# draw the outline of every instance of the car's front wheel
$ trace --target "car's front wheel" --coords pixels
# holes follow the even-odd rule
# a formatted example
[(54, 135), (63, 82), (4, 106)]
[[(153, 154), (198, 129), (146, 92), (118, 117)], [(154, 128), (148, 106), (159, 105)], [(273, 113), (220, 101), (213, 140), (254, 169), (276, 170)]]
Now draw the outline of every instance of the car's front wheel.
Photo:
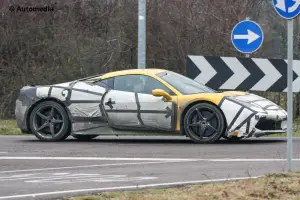
[(37, 138), (43, 141), (58, 141), (66, 139), (70, 135), (69, 124), (70, 124), (67, 112), (66, 111), (63, 106), (56, 102), (52, 101), (44, 101), (36, 106), (32, 111), (30, 117), (29, 121), (31, 130)]
[(221, 138), (225, 130), (225, 121), (223, 115), (219, 109), (215, 106), (211, 104), (207, 103), (198, 103), (190, 108), (187, 112), (184, 118), (184, 129), (187, 136), (196, 143), (211, 143), (215, 142)]

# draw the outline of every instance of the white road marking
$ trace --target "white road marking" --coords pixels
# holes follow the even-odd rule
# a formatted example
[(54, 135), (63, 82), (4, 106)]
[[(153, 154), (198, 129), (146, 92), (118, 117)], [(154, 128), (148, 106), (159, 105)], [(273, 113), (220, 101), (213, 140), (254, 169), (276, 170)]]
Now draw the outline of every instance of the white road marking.
[[(287, 160), (285, 159), (278, 159), (274, 158), (270, 159), (260, 158), (250, 158), (246, 159), (238, 158), (231, 159), (233, 158), (211, 159), (171, 159), (165, 158), (164, 161), (149, 162), (117, 163), (107, 164), (85, 165), (74, 166), (62, 167), (44, 168), (26, 169), (14, 170), (4, 171), (0, 171), (0, 174), (7, 173), (29, 172), (40, 171), (54, 170), (69, 169), (90, 168), (100, 167), (115, 166), (137, 165), (154, 164), (174, 163), (179, 162), (196, 162), (200, 161), (215, 162), (270, 162), (281, 161), (283, 162)], [(0, 157), (0, 161), (3, 158), (5, 159), (3, 160), (9, 160), (20, 159), (24, 160), (28, 158), (38, 159), (41, 157), (4, 157)], [(80, 160), (81, 157), (43, 157), (45, 158), (49, 158), (45, 160), (47, 160), (51, 158), (58, 158), (59, 161), (63, 158), (71, 159)], [(99, 159), (100, 160), (105, 160), (104, 158), (90, 157), (91, 160)], [(143, 158), (126, 158), (126, 159), (131, 160), (131, 159), (135, 160), (139, 160), (139, 159), (143, 160)], [(146, 160), (159, 160), (161, 159), (153, 158), (144, 158)], [(106, 158), (109, 160), (117, 160), (120, 158)], [(300, 161), (300, 158), (294, 158), (293, 161)], [(87, 157), (83, 159), (85, 160), (90, 158), (88, 157)]]
[(68, 175), (70, 173), (54, 173), (54, 175)]
[[(270, 158), (271, 159), (257, 158), (251, 158), (247, 159), (239, 158), (233, 159), (229, 158), (225, 158), (223, 159), (207, 159), (207, 161), (216, 162), (266, 162), (283, 161), (287, 161), (287, 159), (275, 159), (277, 158), (272, 159)], [(294, 161), (300, 161), (300, 158), (296, 158), (294, 159), (292, 160)]]
[[(0, 171), (0, 174), (6, 173), (10, 173), (27, 172), (44, 171), (53, 170), (70, 169), (88, 168), (102, 167), (113, 166), (118, 166), (135, 165), (139, 165), (152, 164), (156, 164), (173, 163), (178, 161), (164, 161), (166, 162), (160, 161), (162, 162), (143, 162), (125, 163), (118, 163), (106, 164), (90, 165), (72, 166), (67, 167), (63, 167), (45, 168), (27, 169), (16, 170), (4, 171)], [(178, 162), (180, 162), (179, 160)]]
[(9, 152), (0, 152), (0, 154), (7, 154)]
[[(31, 176), (35, 174), (20, 174), (18, 175), (13, 175), (10, 177), (15, 178), (21, 178)], [(0, 179), (2, 178), (6, 178), (4, 177), (0, 177)]]
[(61, 177), (53, 176), (49, 175), (48, 177), (31, 177), (32, 180), (26, 180), (25, 182), (37, 183), (42, 182), (55, 182), (80, 179), (85, 179), (90, 180), (88, 179), (96, 178), (101, 179), (99, 178), (106, 179), (112, 179), (123, 178), (127, 176), (125, 175), (110, 175), (92, 174), (73, 174), (73, 175)]
[(3, 179), (9, 179), (7, 178), (12, 179), (17, 179), (15, 180), (21, 179), (25, 179), (31, 176), (36, 175), (34, 174), (20, 174), (16, 175), (8, 176), (0, 177), (0, 181)]
[[(116, 158), (110, 157), (10, 157), (0, 156), (0, 160), (78, 160), (99, 161), (153, 161), (152, 163), (176, 162), (193, 162), (198, 161), (219, 162), (261, 162), (282, 161), (286, 161), (286, 159), (268, 158), (214, 158), (185, 158), (187, 159), (181, 158), (124, 158), (114, 157)], [(103, 166), (133, 164), (148, 164), (148, 162), (139, 162), (135, 163), (123, 163), (113, 164), (93, 165), (89, 165), (92, 166)], [(300, 161), (300, 158), (293, 158), (293, 161)], [(64, 169), (64, 167), (60, 168), (47, 168), (50, 169)], [(2, 173), (1, 170), (0, 173)], [(81, 166), (76, 166), (79, 167)], [(20, 170), (15, 170), (18, 171)]]
[(34, 177), (33, 176), (31, 180), (27, 180), (24, 182), (29, 183), (53, 183), (57, 184), (70, 183), (89, 182), (117, 182), (136, 181), (143, 181), (156, 179), (159, 177), (129, 177), (126, 175), (112, 175), (92, 174), (88, 175), (82, 174), (75, 174), (65, 177), (57, 177), (55, 176), (51, 177), (51, 174), (49, 177), (45, 178)]
[(48, 178), (57, 179), (71, 178), (84, 177), (92, 177), (96, 174), (72, 174), (63, 176), (52, 174), (43, 174), (40, 176), (36, 176), (40, 174), (32, 174), (31, 176), (21, 177), (7, 176), (9, 177), (0, 177), (0, 182), (3, 181), (14, 181), (18, 180), (35, 179), (50, 179)]
[[(0, 177), (0, 182), (11, 181), (22, 181), (26, 183), (44, 183), (63, 184), (72, 183), (72, 184), (76, 183), (89, 182), (116, 182), (137, 181), (143, 181), (156, 179), (159, 177), (137, 176), (138, 177), (132, 176), (122, 175), (118, 174), (118, 175), (109, 174), (109, 175), (94, 173), (93, 174), (89, 173), (36, 173), (34, 174), (26, 174), (19, 176), (20, 175), (15, 175), (3, 177)], [(65, 174), (62, 176), (60, 175)]]
[(20, 157), (4, 156), (0, 156), (0, 160), (85, 160), (94, 161), (92, 160), (99, 161), (194, 161), (198, 159), (193, 159), (175, 158), (127, 158), (115, 157), (117, 158), (109, 157)]
[(202, 180), (190, 181), (178, 182), (174, 182), (160, 183), (154, 184), (134, 185), (116, 187), (98, 188), (82, 189), (57, 191), (40, 193), (23, 194), (19, 195), (4, 196), (0, 196), (0, 199), (8, 199), (19, 198), (32, 197), (41, 196), (56, 195), (72, 193), (87, 192), (93, 192), (110, 191), (114, 190), (133, 189), (137, 189), (155, 187), (172, 186), (190, 184), (212, 183), (216, 182), (229, 181), (240, 180), (258, 178), (261, 176), (258, 176), (254, 177), (246, 177), (230, 178), (220, 179)]

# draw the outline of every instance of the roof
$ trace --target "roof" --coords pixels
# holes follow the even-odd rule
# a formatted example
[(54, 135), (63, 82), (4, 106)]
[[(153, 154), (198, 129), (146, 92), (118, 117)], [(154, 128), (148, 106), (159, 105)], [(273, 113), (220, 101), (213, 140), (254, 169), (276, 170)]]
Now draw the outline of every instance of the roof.
[(102, 78), (107, 78), (115, 76), (125, 75), (132, 74), (152, 74), (152, 75), (162, 72), (167, 71), (164, 69), (160, 69), (151, 68), (147, 69), (133, 69), (123, 70), (112, 72), (108, 72), (110, 73), (102, 74), (104, 75), (100, 77)]

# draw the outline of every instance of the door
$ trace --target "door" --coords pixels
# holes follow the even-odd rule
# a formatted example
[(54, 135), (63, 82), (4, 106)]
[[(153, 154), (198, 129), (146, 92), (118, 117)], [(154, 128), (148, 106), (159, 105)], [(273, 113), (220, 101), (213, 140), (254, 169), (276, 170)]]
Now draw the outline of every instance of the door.
[(173, 131), (175, 130), (176, 110), (176, 104), (173, 102), (165, 102), (162, 97), (156, 97), (152, 95), (140, 93), (137, 94), (138, 98), (137, 98), (140, 105), (140, 113), (139, 118), (141, 122), (145, 127), (146, 128), (151, 129), (155, 129), (169, 131)]
[(108, 89), (105, 85), (96, 83), (90, 83), (81, 81), (74, 84), (71, 89), (70, 93), (69, 102), (68, 108), (72, 117), (72, 126), (73, 134), (99, 135), (105, 130), (106, 130), (108, 126), (108, 122), (104, 114), (99, 108), (99, 104), (101, 104), (103, 97), (105, 93)]
[[(115, 128), (147, 130), (156, 130), (175, 131), (176, 113), (176, 102), (177, 98), (173, 92), (162, 83), (152, 77), (144, 75), (126, 75), (122, 76), (114, 77), (114, 85), (113, 90), (110, 90), (104, 97), (103, 108), (107, 114), (110, 125)], [(173, 97), (174, 101), (170, 102), (165, 102), (162, 97), (156, 97), (151, 94), (153, 89), (162, 89), (169, 93)]]

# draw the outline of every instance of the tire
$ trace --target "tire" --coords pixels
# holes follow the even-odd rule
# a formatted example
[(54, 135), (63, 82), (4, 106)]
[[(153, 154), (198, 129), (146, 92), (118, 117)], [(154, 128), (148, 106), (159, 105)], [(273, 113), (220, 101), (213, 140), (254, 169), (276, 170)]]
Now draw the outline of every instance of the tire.
[(81, 141), (86, 141), (91, 140), (97, 137), (99, 135), (73, 135), (71, 136)]
[(184, 117), (184, 129), (186, 134), (193, 142), (198, 143), (213, 143), (219, 140), (224, 134), (226, 127), (225, 119), (219, 108), (211, 104), (207, 103), (198, 103), (189, 109)]
[(33, 109), (30, 115), (30, 128), (32, 132), (39, 140), (52, 142), (53, 141), (61, 141), (65, 139), (69, 136), (71, 132), (69, 127), (70, 123), (68, 115), (64, 107), (58, 103), (51, 101), (44, 101), (33, 108)]

